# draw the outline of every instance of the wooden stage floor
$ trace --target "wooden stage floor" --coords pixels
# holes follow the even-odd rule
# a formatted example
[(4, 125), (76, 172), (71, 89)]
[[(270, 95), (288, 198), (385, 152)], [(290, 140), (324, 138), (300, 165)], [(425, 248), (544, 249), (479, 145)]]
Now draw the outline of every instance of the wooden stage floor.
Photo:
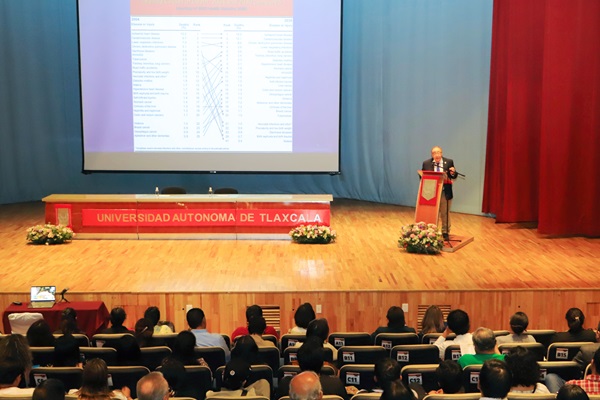
[(27, 227), (44, 221), (43, 203), (25, 203), (0, 206), (0, 258), (2, 262), (0, 292), (28, 292), (30, 285), (51, 284), (77, 292), (218, 292), (369, 291), (478, 290), (501, 289), (539, 289), (600, 288), (600, 276), (597, 272), (600, 258), (600, 240), (581, 238), (544, 238), (529, 226), (517, 224), (495, 224), (494, 218), (452, 213), (453, 233), (474, 236), (475, 241), (455, 253), (432, 256), (408, 254), (396, 246), (400, 228), (414, 218), (414, 208), (349, 200), (335, 200), (332, 205), (332, 228), (338, 232), (338, 242), (328, 245), (300, 245), (285, 241), (148, 240), (76, 240), (69, 244), (56, 246), (26, 245), (25, 232)]

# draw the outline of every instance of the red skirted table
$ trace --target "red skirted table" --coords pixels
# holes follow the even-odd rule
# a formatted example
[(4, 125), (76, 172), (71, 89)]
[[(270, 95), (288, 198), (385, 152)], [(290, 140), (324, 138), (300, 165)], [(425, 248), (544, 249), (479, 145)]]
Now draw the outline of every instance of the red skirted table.
[(102, 301), (85, 301), (81, 302), (63, 302), (55, 304), (52, 308), (29, 308), (27, 302), (20, 305), (11, 304), (3, 313), (3, 318), (4, 332), (8, 334), (11, 332), (8, 315), (12, 313), (35, 312), (41, 313), (50, 326), (52, 331), (58, 330), (60, 326), (61, 314), (65, 308), (70, 307), (74, 309), (77, 313), (77, 323), (79, 328), (90, 338), (95, 334), (106, 328), (109, 316), (107, 308)]

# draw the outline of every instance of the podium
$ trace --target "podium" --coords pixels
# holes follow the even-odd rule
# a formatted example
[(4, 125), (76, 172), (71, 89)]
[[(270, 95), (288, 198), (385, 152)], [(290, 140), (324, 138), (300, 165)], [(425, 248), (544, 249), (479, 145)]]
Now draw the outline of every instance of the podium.
[(415, 215), (415, 222), (424, 222), (428, 224), (435, 224), (437, 225), (444, 178), (444, 172), (421, 170), (423, 171), (418, 171), (421, 178), (417, 197)]

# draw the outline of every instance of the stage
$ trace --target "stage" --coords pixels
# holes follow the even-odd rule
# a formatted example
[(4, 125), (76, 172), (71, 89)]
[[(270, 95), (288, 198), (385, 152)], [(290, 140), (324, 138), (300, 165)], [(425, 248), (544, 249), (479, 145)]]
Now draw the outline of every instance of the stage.
[(564, 313), (571, 306), (581, 307), (586, 315), (589, 327), (595, 327), (600, 317), (600, 278), (597, 273), (600, 250), (600, 239), (543, 237), (527, 224), (496, 224), (492, 218), (452, 213), (453, 234), (474, 236), (474, 241), (457, 252), (432, 256), (408, 254), (397, 247), (400, 227), (413, 221), (415, 208), (338, 199), (331, 204), (331, 224), (338, 234), (337, 243), (326, 245), (300, 245), (284, 240), (77, 240), (65, 245), (49, 246), (27, 245), (25, 239), (27, 227), (44, 222), (44, 206), (42, 202), (0, 205), (0, 261), (0, 307), (5, 308), (13, 301), (27, 301), (30, 285), (56, 285), (58, 290), (70, 288), (67, 297), (76, 300), (103, 300), (109, 309), (119, 304), (126, 307), (130, 326), (148, 305), (159, 305), (166, 318), (174, 321), (177, 329), (185, 328), (185, 305), (201, 306), (208, 315), (209, 331), (228, 333), (244, 321), (244, 307), (254, 303), (280, 306), (282, 332), (291, 327), (294, 308), (305, 301), (321, 305), (333, 331), (373, 330), (377, 325), (385, 323), (385, 312), (390, 305), (408, 304), (407, 323), (416, 326), (420, 309), (431, 303), (463, 308), (472, 316), (473, 326), (484, 325), (494, 329), (507, 329), (509, 315), (518, 310), (528, 312), (531, 321), (530, 328), (564, 329)]

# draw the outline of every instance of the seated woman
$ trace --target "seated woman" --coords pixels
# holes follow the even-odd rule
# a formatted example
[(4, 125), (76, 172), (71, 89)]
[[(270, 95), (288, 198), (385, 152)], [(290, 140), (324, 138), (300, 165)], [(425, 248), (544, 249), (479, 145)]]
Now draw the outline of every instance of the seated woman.
[(259, 348), (264, 347), (277, 347), (274, 343), (268, 340), (263, 339), (262, 336), (264, 334), (266, 327), (266, 321), (264, 317), (253, 316), (249, 319), (248, 324), (248, 329), (249, 333), (252, 338), (256, 343)]
[(496, 339), (498, 345), (505, 343), (513, 343), (517, 342), (522, 343), (531, 343), (536, 342), (534, 337), (525, 333), (528, 326), (528, 319), (527, 315), (523, 312), (518, 311), (510, 317), (510, 329), (513, 333), (511, 335), (497, 336)]
[(299, 306), (294, 315), (294, 321), (296, 325), (288, 331), (289, 334), (306, 334), (306, 330), (310, 322), (316, 318), (315, 312), (311, 304), (307, 302)]
[(29, 381), (30, 373), (33, 367), (33, 359), (27, 339), (23, 336), (19, 334), (12, 334), (0, 340), (0, 360), (4, 360), (13, 362), (19, 365), (24, 371), (21, 381), (20, 387), (29, 387)]
[(158, 335), (163, 334), (167, 334), (174, 333), (174, 327), (172, 322), (168, 321), (160, 321), (160, 311), (157, 306), (152, 306), (147, 308), (144, 314), (144, 318), (148, 319), (150, 321), (153, 331), (153, 333)]
[[(311, 337), (315, 337), (319, 339), (322, 344), (323, 342), (323, 347), (331, 349), (333, 356), (333, 361), (337, 361), (338, 351), (333, 345), (328, 342), (329, 330), (329, 326), (327, 320), (324, 318), (318, 318), (320, 319), (315, 319), (309, 323), (306, 334), (307, 340)], [(300, 347), (302, 344), (302, 342), (297, 342), (293, 347)]]
[(115, 348), (117, 352), (117, 362), (119, 366), (133, 366), (142, 365), (141, 358), (141, 352), (140, 347), (137, 341), (133, 336), (129, 335), (124, 335), (115, 342)]
[(78, 334), (83, 333), (79, 328), (77, 322), (77, 314), (76, 310), (70, 307), (67, 307), (62, 311), (61, 316), (61, 320), (60, 325), (58, 330), (53, 333), (61, 334)]
[(176, 359), (172, 357), (166, 357), (162, 362), (160, 371), (168, 382), (171, 393), (171, 397), (184, 397), (197, 398), (199, 389), (195, 383), (196, 382), (189, 382), (184, 365)]
[(230, 397), (249, 396), (262, 396), (270, 398), (271, 394), (271, 389), (269, 384), (265, 379), (261, 379), (248, 386), (247, 381), (250, 374), (250, 365), (247, 361), (240, 359), (232, 359), (226, 366), (223, 375), (223, 380), (221, 390), (217, 392), (213, 391), (208, 391), (205, 398), (232, 396)]
[(66, 334), (56, 339), (54, 349), (54, 360), (53, 367), (82, 367), (80, 356), (80, 349), (76, 339), (70, 334)]
[(593, 330), (584, 328), (585, 317), (582, 311), (577, 308), (571, 308), (566, 312), (565, 318), (569, 329), (565, 332), (558, 332), (553, 336), (552, 343), (557, 342), (596, 342), (596, 336)]
[(239, 336), (235, 343), (235, 344), (231, 351), (231, 359), (236, 358), (245, 360), (252, 365), (259, 364), (258, 360), (259, 348), (255, 340), (249, 335)]
[(445, 328), (443, 313), (439, 307), (435, 305), (431, 305), (426, 311), (422, 320), (421, 325), (421, 331), (418, 333), (421, 339), (424, 335), (430, 333), (440, 333), (444, 332)]
[(383, 333), (416, 333), (415, 329), (411, 327), (406, 326), (405, 321), (405, 316), (404, 312), (401, 307), (395, 306), (391, 306), (387, 312), (386, 319), (387, 317), (388, 322), (387, 326), (381, 326), (376, 329), (371, 335), (372, 343), (375, 343), (375, 339), (378, 334)]
[(543, 384), (539, 382), (540, 372), (540, 367), (537, 361), (536, 355), (532, 352), (523, 347), (519, 346), (511, 351), (505, 358), (506, 365), (512, 376), (512, 386), (509, 392), (524, 393), (531, 393), (546, 394), (550, 393), (547, 387)]
[(108, 371), (107, 366), (104, 360), (97, 358), (95, 358), (88, 361), (84, 367), (82, 379), (82, 385), (80, 389), (72, 389), (68, 394), (76, 394), (78, 399), (103, 400), (115, 399), (124, 400), (131, 399), (131, 393), (129, 387), (124, 387), (120, 390), (115, 390), (111, 391), (108, 386)]
[(153, 327), (151, 321), (146, 318), (141, 318), (136, 322), (134, 330), (134, 335), (138, 343), (140, 348), (158, 346), (164, 345), (164, 341), (160, 339), (154, 338), (154, 332)]
[(182, 331), (177, 336), (174, 343), (172, 358), (180, 362), (185, 366), (201, 365), (209, 367), (203, 358), (197, 358), (194, 352), (196, 341), (194, 334), (189, 331)]
[(31, 325), (27, 331), (26, 336), (30, 347), (53, 347), (55, 343), (55, 339), (53, 335), (49, 325), (45, 320), (42, 319), (35, 322)]

